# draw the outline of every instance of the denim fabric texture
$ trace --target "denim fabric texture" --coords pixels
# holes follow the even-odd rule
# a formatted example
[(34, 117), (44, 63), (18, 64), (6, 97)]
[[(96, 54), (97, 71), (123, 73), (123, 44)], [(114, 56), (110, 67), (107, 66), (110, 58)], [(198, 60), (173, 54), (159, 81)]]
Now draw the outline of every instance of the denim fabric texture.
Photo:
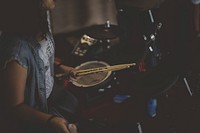
[[(3, 33), (0, 38), (0, 71), (3, 71), (6, 67), (7, 63), (10, 61), (15, 60), (22, 66), (26, 69), (27, 69), (27, 73), (28, 73), (26, 86), (25, 91), (25, 103), (30, 106), (34, 108), (38, 106), (40, 111), (46, 112), (48, 111), (45, 84), (45, 73), (44, 75), (45, 69), (44, 64), (40, 57), (39, 56), (38, 49), (40, 48), (40, 44), (33, 38), (26, 38), (18, 37), (9, 34)], [(52, 59), (50, 63), (52, 69), (53, 67), (54, 57), (53, 59), (52, 57)], [(52, 35), (49, 33), (46, 34), (52, 39), (54, 43)], [(54, 44), (54, 49), (55, 47), (55, 42)], [(54, 71), (53, 68), (52, 71)], [(35, 97), (37, 96), (38, 98)]]

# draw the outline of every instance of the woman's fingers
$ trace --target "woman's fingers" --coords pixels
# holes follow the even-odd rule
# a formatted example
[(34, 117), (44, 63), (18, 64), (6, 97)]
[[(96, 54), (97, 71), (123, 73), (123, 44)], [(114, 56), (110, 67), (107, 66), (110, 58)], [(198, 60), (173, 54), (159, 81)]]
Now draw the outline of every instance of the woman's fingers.
[(68, 128), (70, 132), (71, 133), (77, 133), (77, 128), (75, 124), (68, 124)]

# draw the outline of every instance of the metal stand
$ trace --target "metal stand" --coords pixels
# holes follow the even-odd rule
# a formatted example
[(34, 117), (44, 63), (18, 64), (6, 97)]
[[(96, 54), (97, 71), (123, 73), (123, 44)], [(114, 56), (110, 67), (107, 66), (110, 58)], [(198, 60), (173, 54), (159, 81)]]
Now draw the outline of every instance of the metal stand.
[(161, 53), (159, 49), (156, 45), (156, 38), (158, 30), (161, 29), (162, 25), (162, 23), (155, 24), (155, 23), (151, 10), (148, 10), (149, 18), (150, 16), (150, 22), (154, 25), (152, 26), (154, 27), (149, 29), (154, 29), (148, 33), (144, 34), (143, 33), (143, 38), (145, 42), (145, 47), (146, 47), (144, 52), (144, 56), (142, 57), (141, 62), (145, 62), (145, 59), (148, 58), (149, 55), (150, 57), (149, 56), (150, 62), (149, 60), (150, 64), (150, 65), (148, 66), (153, 67), (158, 65), (158, 62), (161, 58)]
[(187, 80), (185, 76), (183, 79), (187, 89), (191, 97), (192, 95), (193, 97), (193, 93), (190, 87), (190, 85), (189, 85)]
[(138, 133), (143, 133), (141, 125), (138, 121), (137, 123)]

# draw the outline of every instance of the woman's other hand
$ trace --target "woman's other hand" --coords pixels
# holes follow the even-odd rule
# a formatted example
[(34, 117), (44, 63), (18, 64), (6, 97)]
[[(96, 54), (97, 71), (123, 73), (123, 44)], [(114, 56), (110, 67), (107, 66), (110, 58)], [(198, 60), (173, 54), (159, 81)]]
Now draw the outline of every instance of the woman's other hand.
[(53, 117), (48, 123), (48, 127), (49, 127), (53, 129), (55, 133), (77, 133), (77, 128), (75, 124), (70, 124), (67, 122), (68, 121), (60, 117)]

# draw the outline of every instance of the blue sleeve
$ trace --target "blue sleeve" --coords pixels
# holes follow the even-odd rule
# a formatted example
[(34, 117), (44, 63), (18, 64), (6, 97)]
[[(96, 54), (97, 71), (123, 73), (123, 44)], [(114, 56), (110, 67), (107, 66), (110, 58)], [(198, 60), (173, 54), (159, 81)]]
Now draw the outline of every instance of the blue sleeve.
[(28, 45), (29, 44), (25, 41), (17, 39), (13, 39), (15, 40), (7, 41), (5, 41), (7, 42), (3, 44), (4, 46), (2, 47), (4, 47), (1, 51), (4, 57), (3, 56), (2, 64), (3, 68), (5, 68), (8, 62), (9, 63), (11, 61), (15, 60), (18, 63), (23, 67), (27, 69), (28, 67), (28, 60), (29, 56), (28, 52), (30, 52)]

